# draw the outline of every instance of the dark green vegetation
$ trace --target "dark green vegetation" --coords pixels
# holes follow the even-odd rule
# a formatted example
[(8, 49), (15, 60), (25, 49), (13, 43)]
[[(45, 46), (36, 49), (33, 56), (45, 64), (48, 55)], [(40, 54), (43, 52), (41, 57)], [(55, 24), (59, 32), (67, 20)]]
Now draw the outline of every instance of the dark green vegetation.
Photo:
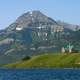
[(32, 58), (29, 56), (27, 56), (23, 58), (22, 61), (29, 60)]
[(55, 54), (49, 53), (51, 54), (46, 54), (32, 57), (32, 59), (28, 60), (21, 61), (11, 64), (5, 65), (6, 68), (79, 68), (80, 66), (80, 54), (75, 54), (77, 53), (71, 54)]

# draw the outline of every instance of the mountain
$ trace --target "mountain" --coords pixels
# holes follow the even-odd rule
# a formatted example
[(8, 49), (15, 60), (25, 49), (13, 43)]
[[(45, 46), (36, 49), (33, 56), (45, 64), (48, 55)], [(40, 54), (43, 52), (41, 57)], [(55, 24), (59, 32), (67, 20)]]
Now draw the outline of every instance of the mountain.
[(18, 19), (11, 24), (5, 29), (4, 30), (0, 30), (0, 56), (4, 58), (0, 58), (0, 64), (5, 64), (17, 61), (17, 60), (21, 60), (22, 59), (26, 56), (31, 56), (38, 55), (46, 53), (53, 52), (55, 53), (60, 52), (62, 47), (66, 47), (69, 48), (66, 46), (72, 45), (70, 46), (75, 46), (74, 49), (74, 50), (78, 49), (80, 52), (80, 43), (79, 45), (80, 41), (80, 37), (78, 36), (77, 38), (77, 35), (80, 35), (80, 31), (78, 27), (74, 27), (77, 29), (75, 30), (74, 31), (72, 25), (65, 23), (61, 23), (63, 22), (56, 21), (53, 19), (49, 17), (48, 17), (39, 11), (37, 11), (33, 10), (35, 11), (30, 11), (26, 13), (25, 13), (19, 17), (18, 18)]
[(65, 28), (67, 28), (75, 31), (76, 30), (80, 29), (80, 25), (68, 24), (70, 23), (63, 22), (59, 20), (58, 22), (57, 20), (57, 23)]

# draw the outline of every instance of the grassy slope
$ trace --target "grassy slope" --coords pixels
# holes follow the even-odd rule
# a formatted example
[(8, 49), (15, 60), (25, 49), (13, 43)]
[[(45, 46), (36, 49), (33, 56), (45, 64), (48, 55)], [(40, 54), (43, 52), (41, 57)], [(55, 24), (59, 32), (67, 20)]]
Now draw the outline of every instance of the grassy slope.
[(78, 67), (80, 67), (80, 63), (79, 65), (80, 61), (80, 54), (74, 53), (76, 54), (47, 54), (36, 56), (35, 56), (31, 59), (27, 61), (20, 61), (16, 63), (5, 65), (5, 67), (10, 68), (70, 68), (75, 67), (73, 68)]

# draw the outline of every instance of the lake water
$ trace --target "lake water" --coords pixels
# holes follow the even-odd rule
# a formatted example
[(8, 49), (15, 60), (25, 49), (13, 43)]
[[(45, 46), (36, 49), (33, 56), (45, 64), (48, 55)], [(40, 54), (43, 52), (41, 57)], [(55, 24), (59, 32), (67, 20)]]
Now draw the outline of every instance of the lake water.
[(0, 69), (0, 80), (80, 80), (80, 69)]

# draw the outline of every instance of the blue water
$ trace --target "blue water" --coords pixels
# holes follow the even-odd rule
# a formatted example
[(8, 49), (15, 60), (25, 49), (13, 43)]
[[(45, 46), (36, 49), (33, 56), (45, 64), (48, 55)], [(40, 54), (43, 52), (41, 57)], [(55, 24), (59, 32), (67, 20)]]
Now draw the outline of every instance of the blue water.
[(0, 69), (0, 80), (80, 80), (80, 69)]

